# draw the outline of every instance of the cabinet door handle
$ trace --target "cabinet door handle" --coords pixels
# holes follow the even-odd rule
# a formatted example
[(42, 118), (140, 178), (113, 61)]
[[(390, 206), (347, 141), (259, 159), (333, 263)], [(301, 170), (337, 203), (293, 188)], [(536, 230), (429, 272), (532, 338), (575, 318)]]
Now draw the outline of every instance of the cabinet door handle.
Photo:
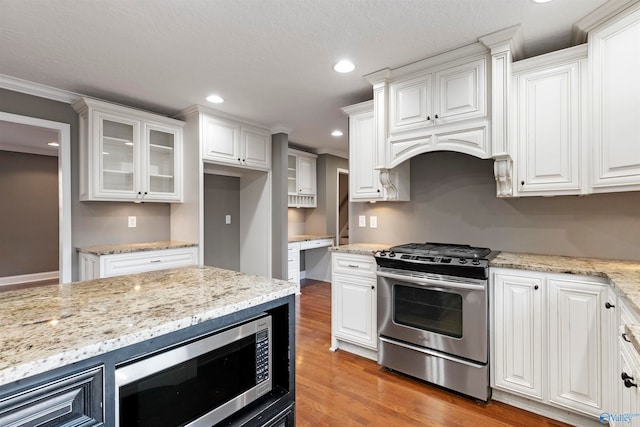
[(621, 378), (623, 381), (626, 380), (634, 380), (634, 378), (626, 373), (627, 372), (622, 372), (621, 374)]
[(534, 290), (538, 290), (539, 289), (539, 285), (535, 285), (534, 288)]
[(608, 309), (615, 308), (615, 305), (611, 304), (608, 302), (605, 303), (605, 308)]
[(622, 335), (622, 337), (625, 341), (630, 343), (631, 341), (628, 337), (626, 333), (622, 333), (621, 337)]

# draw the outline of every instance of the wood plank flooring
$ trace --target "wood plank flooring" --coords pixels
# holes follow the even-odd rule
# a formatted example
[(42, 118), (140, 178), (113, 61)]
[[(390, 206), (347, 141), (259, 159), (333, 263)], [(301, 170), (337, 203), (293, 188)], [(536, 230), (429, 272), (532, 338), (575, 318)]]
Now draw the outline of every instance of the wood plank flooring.
[(342, 351), (333, 352), (329, 351), (331, 320), (330, 316), (331, 284), (326, 282), (315, 282), (303, 287), (297, 302), (296, 355), (297, 376), (296, 383), (296, 422), (298, 426), (471, 426), (475, 427), (488, 426), (568, 426), (559, 422), (497, 402), (482, 403), (381, 368), (376, 362)]

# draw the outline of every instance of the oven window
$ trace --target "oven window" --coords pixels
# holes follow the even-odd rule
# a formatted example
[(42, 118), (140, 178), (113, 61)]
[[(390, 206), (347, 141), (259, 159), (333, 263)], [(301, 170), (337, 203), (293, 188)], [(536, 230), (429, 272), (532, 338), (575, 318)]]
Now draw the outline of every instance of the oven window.
[(256, 385), (256, 336), (249, 336), (232, 343), (126, 385), (120, 387), (120, 426), (178, 426), (198, 418)]
[(462, 310), (463, 298), (458, 294), (399, 285), (394, 285), (394, 303), (393, 310), (395, 323), (408, 326), (427, 331), (458, 338), (462, 338), (463, 318)]

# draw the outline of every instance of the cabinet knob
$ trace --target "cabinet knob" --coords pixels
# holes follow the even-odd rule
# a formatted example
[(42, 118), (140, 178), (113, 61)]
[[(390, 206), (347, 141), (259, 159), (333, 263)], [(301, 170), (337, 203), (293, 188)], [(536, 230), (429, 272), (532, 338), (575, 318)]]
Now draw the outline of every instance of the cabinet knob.
[(377, 189), (377, 192), (379, 193), (382, 191), (379, 189)]
[(430, 121), (431, 120), (430, 116), (427, 116), (427, 120)]
[(611, 304), (608, 302), (605, 303), (605, 308), (608, 309), (615, 308), (615, 305)]
[(241, 159), (239, 158), (236, 159), (239, 161), (241, 161)]
[(534, 290), (538, 290), (539, 289), (539, 285), (535, 285), (534, 288)]
[(372, 290), (375, 290), (375, 286), (373, 284), (371, 287)]
[(525, 181), (523, 179), (521, 182), (521, 186), (524, 186), (525, 185)]
[(246, 159), (242, 159), (242, 162), (246, 162)]
[(437, 113), (435, 116), (435, 119), (438, 119), (439, 117)]

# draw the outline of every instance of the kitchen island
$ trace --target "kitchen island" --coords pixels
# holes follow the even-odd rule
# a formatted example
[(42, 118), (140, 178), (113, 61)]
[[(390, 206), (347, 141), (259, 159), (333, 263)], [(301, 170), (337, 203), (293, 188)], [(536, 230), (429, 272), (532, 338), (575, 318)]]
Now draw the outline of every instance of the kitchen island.
[(211, 267), (194, 266), (59, 285), (3, 292), (0, 302), (0, 425), (4, 425), (4, 417), (16, 411), (14, 397), (21, 394), (27, 395), (63, 378), (94, 369), (101, 385), (89, 387), (93, 390), (104, 389), (104, 394), (94, 406), (103, 411), (95, 410), (96, 423), (115, 424), (114, 373), (116, 365), (244, 321), (265, 312), (273, 316), (275, 358), (287, 366), (274, 365), (274, 383), (279, 393), (276, 399), (267, 405), (272, 412), (293, 405), (295, 378), (294, 347), (295, 284)]

